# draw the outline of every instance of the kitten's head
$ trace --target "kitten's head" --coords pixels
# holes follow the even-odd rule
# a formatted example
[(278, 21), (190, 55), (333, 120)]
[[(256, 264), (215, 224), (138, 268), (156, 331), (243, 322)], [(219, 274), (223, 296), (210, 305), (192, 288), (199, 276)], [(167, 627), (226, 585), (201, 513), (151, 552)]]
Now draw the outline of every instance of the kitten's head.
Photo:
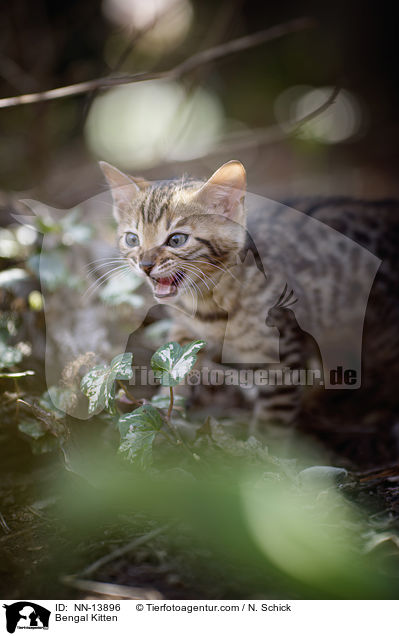
[(136, 272), (146, 277), (158, 302), (172, 302), (179, 296), (186, 294), (196, 295), (198, 301), (209, 295), (221, 276), (235, 261), (237, 255), (244, 245), (246, 233), (246, 215), (244, 204), (246, 181), (245, 169), (239, 161), (230, 161), (217, 170), (208, 181), (204, 182), (183, 178), (176, 180), (149, 182), (141, 178), (131, 178), (107, 163), (101, 162), (101, 168), (111, 189), (114, 205), (114, 215), (118, 225), (118, 242), (121, 253)]

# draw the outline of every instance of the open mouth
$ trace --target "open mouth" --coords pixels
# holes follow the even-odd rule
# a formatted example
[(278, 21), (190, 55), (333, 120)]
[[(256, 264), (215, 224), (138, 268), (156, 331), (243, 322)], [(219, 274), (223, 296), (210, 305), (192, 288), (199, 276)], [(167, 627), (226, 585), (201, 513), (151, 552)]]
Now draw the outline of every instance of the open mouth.
[(176, 272), (168, 277), (162, 277), (158, 279), (151, 277), (154, 287), (154, 295), (158, 298), (164, 298), (171, 297), (175, 296), (178, 292), (178, 288), (181, 283), (183, 279), (184, 275), (181, 273)]

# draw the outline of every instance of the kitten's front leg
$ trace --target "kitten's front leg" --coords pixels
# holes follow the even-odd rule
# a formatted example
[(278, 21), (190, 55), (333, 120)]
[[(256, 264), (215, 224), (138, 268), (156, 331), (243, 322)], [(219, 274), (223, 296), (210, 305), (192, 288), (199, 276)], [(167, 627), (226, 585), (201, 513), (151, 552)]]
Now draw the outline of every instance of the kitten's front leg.
[(258, 433), (266, 436), (267, 443), (273, 453), (281, 453), (287, 456), (291, 456), (294, 451), (296, 440), (296, 426), (300, 409), (302, 392), (302, 387), (298, 386), (271, 386), (267, 387), (262, 387), (256, 399), (250, 424), (250, 431), (253, 435)]
[(259, 428), (270, 423), (284, 430), (295, 426), (296, 421), (300, 408), (302, 392), (302, 387), (298, 386), (270, 386), (266, 387), (261, 387), (255, 402), (253, 412), (253, 422)]
[(280, 330), (280, 363), (268, 365), (267, 370), (267, 381), (265, 385), (259, 387), (259, 393), (254, 408), (252, 426), (256, 429), (272, 428), (284, 435), (296, 425), (301, 406), (304, 388), (304, 381), (306, 384), (306, 352), (300, 337), (291, 329), (287, 329), (284, 334)]

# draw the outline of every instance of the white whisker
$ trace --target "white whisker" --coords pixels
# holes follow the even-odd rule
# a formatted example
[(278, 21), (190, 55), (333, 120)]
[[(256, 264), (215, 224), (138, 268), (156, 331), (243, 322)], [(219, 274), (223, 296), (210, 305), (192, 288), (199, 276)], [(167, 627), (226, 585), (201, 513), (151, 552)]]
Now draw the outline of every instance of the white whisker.
[(185, 272), (184, 273), (184, 277), (188, 279), (188, 281), (192, 283), (192, 284), (198, 291), (201, 295), (201, 296), (203, 300), (203, 295), (201, 290), (195, 281)]
[(209, 265), (214, 267), (232, 276), (232, 278), (238, 282), (240, 284), (242, 283), (232, 274), (232, 272), (225, 268), (214, 264), (208, 261), (192, 260), (194, 261), (188, 261), (191, 263), (197, 263)]
[(88, 263), (89, 265), (95, 263), (112, 258), (123, 258), (118, 250), (114, 249), (112, 254), (102, 257), (93, 260)]
[(209, 292), (211, 290), (210, 289), (206, 281), (207, 279), (214, 287), (217, 283), (208, 275), (195, 265), (188, 265), (185, 263), (183, 267), (183, 269), (187, 269), (198, 276), (205, 285), (207, 288)]
[(185, 273), (188, 272), (197, 277), (205, 286), (210, 293), (211, 289), (208, 284), (206, 279), (208, 279), (211, 285), (215, 286), (216, 283), (211, 279), (207, 276), (205, 278), (205, 274), (199, 270), (197, 271), (185, 266), (181, 268)]
[(99, 265), (94, 266), (89, 269), (87, 269), (87, 274), (92, 274), (97, 271), (109, 265), (118, 264), (122, 262), (126, 261), (126, 259), (117, 259), (109, 261), (108, 261)]
[(114, 268), (108, 272), (105, 273), (97, 279), (91, 284), (83, 295), (84, 296), (90, 296), (96, 291), (111, 278), (114, 272), (123, 269), (125, 270), (130, 269), (128, 265), (123, 265)]
[(192, 290), (190, 286), (188, 285), (187, 284), (183, 276), (182, 282), (183, 290), (186, 291), (184, 292), (189, 291), (192, 299), (192, 311), (194, 315), (195, 315), (197, 308), (197, 302)]

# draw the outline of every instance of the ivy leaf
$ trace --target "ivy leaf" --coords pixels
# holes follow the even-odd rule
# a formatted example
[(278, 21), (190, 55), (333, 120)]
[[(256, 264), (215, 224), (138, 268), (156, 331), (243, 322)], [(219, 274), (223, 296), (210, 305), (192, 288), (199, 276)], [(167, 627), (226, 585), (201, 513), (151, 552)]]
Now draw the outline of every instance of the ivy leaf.
[(136, 409), (133, 412), (123, 415), (119, 418), (118, 425), (121, 436), (121, 438), (125, 437), (132, 427), (134, 427), (139, 423), (145, 425), (150, 430), (154, 430), (158, 431), (162, 426), (163, 420), (158, 410), (150, 404), (146, 404)]
[(60, 440), (50, 432), (48, 430), (44, 422), (38, 420), (33, 417), (26, 416), (18, 425), (18, 429), (28, 437), (30, 446), (33, 454), (37, 455), (51, 452), (58, 449), (60, 444)]
[(81, 390), (89, 398), (89, 414), (92, 415), (99, 412), (105, 408), (112, 414), (116, 414), (115, 403), (115, 380), (129, 380), (133, 374), (132, 365), (133, 353), (125, 353), (117, 356), (113, 359), (110, 365), (97, 365), (84, 376), (81, 382)]
[(127, 460), (133, 463), (137, 463), (141, 468), (147, 468), (152, 462), (152, 447), (155, 437), (161, 428), (163, 422), (160, 414), (157, 409), (150, 405), (144, 405), (133, 412), (120, 417), (118, 424), (121, 435), (121, 443), (119, 449), (119, 453), (123, 454)]
[(193, 367), (197, 359), (197, 354), (200, 349), (206, 345), (206, 342), (202, 340), (195, 340), (182, 347), (176, 342), (169, 342), (158, 349), (151, 358), (151, 365), (156, 378), (158, 378), (163, 386), (177, 386), (184, 378)]
[(74, 397), (73, 391), (69, 389), (64, 389), (57, 386), (52, 386), (44, 393), (43, 393), (38, 402), (39, 406), (51, 413), (55, 419), (64, 419), (68, 404), (70, 404)]

